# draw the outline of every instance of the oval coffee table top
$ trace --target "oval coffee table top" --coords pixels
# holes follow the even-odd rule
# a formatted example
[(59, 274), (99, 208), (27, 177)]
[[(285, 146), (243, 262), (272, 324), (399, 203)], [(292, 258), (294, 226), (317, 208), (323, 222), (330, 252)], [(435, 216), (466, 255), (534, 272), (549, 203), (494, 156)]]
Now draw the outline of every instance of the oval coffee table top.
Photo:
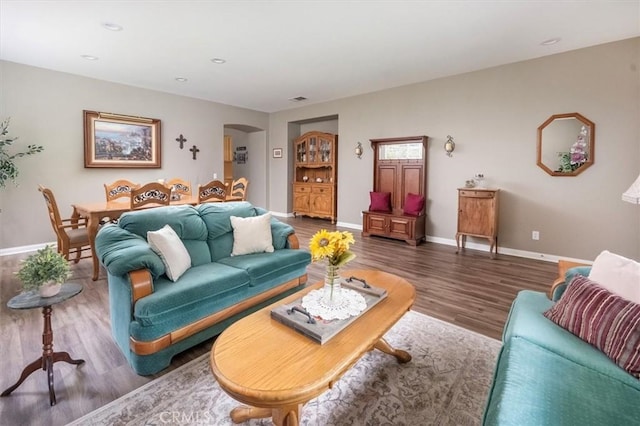
[(328, 342), (322, 345), (271, 318), (270, 313), (274, 306), (285, 303), (290, 303), (312, 289), (320, 288), (324, 283), (317, 283), (254, 313), (231, 325), (217, 338), (211, 350), (210, 361), (213, 374), (224, 390), (236, 400), (255, 407), (272, 408), (292, 404), (302, 404), (329, 389), (366, 352), (372, 349), (389, 329), (412, 307), (415, 297), (415, 288), (403, 278), (384, 272), (369, 270), (345, 270), (343, 274), (365, 279), (372, 286), (386, 288), (388, 296), (364, 314)]

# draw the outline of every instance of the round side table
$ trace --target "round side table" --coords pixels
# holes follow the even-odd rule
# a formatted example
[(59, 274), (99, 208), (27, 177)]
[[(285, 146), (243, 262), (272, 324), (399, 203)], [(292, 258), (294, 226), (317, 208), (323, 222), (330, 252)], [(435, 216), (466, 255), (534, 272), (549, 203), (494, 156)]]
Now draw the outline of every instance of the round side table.
[(21, 293), (8, 301), (7, 306), (12, 309), (25, 309), (42, 308), (44, 320), (44, 329), (42, 337), (43, 343), (43, 352), (41, 357), (25, 367), (16, 383), (4, 391), (0, 396), (4, 397), (10, 394), (32, 373), (40, 368), (47, 372), (50, 402), (51, 407), (56, 404), (56, 399), (54, 391), (53, 363), (61, 361), (77, 365), (85, 362), (83, 359), (73, 360), (67, 352), (53, 352), (53, 333), (51, 325), (52, 306), (72, 298), (81, 292), (83, 288), (82, 285), (74, 283), (64, 283), (61, 288), (60, 292), (55, 296), (43, 298), (36, 292)]

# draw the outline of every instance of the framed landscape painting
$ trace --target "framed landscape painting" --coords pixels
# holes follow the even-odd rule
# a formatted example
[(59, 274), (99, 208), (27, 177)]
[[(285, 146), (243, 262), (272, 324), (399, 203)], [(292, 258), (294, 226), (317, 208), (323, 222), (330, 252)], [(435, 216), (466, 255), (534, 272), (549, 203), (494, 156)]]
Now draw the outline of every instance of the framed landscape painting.
[(85, 168), (161, 168), (161, 123), (159, 119), (148, 118), (100, 112), (84, 110), (84, 134)]

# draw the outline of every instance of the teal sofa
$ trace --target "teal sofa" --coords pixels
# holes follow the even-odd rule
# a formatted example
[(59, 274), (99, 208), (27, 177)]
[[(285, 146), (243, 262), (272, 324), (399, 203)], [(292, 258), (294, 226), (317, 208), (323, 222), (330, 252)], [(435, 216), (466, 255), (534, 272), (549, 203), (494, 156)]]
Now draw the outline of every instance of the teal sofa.
[(513, 303), (503, 333), (503, 345), (499, 355), (483, 418), (483, 425), (625, 425), (640, 424), (640, 381), (619, 367), (600, 350), (560, 327), (542, 315), (561, 297), (566, 286), (577, 273), (588, 277), (589, 267), (579, 267), (567, 270), (564, 284), (556, 288), (550, 301), (545, 293), (524, 290), (519, 293)]
[[(118, 346), (133, 369), (140, 375), (154, 374), (167, 367), (174, 355), (220, 333), (233, 322), (262, 307), (303, 288), (307, 280), (306, 269), (311, 260), (309, 252), (300, 249), (292, 226), (271, 218), (271, 230), (274, 252), (231, 256), (234, 239), (230, 217), (253, 217), (267, 213), (247, 202), (206, 203), (198, 206), (172, 206), (147, 209), (123, 214), (117, 224), (105, 225), (96, 236), (96, 252), (108, 276), (110, 314), (112, 334)], [(174, 230), (183, 243), (191, 258), (191, 267), (174, 283), (167, 277), (162, 259), (151, 249), (146, 239), (147, 232), (157, 230), (168, 224)]]

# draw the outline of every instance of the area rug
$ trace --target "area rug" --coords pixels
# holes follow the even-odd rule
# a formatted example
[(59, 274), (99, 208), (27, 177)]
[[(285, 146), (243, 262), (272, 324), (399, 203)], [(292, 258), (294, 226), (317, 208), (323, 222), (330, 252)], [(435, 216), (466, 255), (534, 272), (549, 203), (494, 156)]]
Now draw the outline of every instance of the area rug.
[[(367, 353), (328, 391), (304, 405), (300, 425), (479, 425), (501, 342), (410, 310), (385, 336), (392, 346), (406, 350), (412, 355), (411, 363), (399, 364), (395, 358), (376, 350)], [(228, 412), (239, 404), (221, 390), (210, 371), (208, 353), (77, 420), (71, 425), (188, 425), (232, 425)], [(246, 425), (272, 425), (271, 419), (250, 420)]]

